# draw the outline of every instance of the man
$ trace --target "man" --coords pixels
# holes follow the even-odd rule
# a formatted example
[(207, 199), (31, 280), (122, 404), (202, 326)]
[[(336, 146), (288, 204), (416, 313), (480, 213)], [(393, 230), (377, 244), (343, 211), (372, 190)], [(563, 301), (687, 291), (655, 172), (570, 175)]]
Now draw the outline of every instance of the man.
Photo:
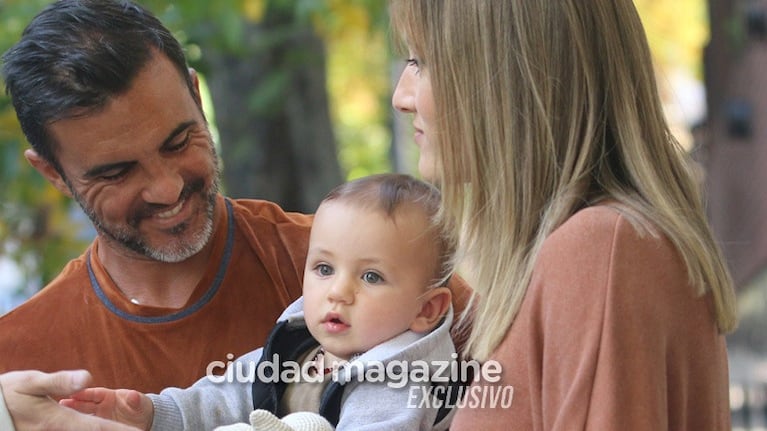
[(26, 160), (61, 192), (75, 199), (92, 221), (99, 235), (79, 258), (70, 262), (55, 280), (24, 304), (0, 318), (0, 371), (35, 369), (48, 372), (69, 369), (89, 369), (95, 386), (124, 387), (153, 393), (170, 386), (185, 387), (204, 375), (211, 361), (226, 361), (262, 344), (281, 311), (301, 294), (301, 283), (311, 216), (285, 213), (271, 202), (227, 199), (218, 193), (218, 161), (202, 110), (197, 75), (187, 67), (181, 47), (168, 30), (144, 8), (126, 1), (64, 0), (52, 4), (31, 21), (20, 41), (3, 56), (3, 75), (22, 128), (33, 149), (25, 151)]

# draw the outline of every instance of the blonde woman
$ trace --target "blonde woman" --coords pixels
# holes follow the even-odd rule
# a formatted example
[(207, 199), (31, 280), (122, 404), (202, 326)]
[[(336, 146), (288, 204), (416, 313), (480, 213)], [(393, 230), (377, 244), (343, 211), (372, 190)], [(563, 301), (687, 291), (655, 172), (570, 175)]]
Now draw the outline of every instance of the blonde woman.
[[(439, 184), (443, 193), (443, 217), (472, 273), (466, 275), (475, 290), (473, 328), (467, 346), (469, 353), (480, 360), (494, 359), (502, 365), (502, 378), (494, 387), (471, 386), (450, 430), (575, 430), (693, 430), (730, 429), (727, 353), (724, 335), (736, 326), (735, 302), (731, 279), (705, 219), (701, 196), (688, 159), (670, 133), (662, 112), (643, 27), (631, 0), (450, 0), (430, 1), (392, 0), (392, 25), (410, 53), (393, 98), (395, 108), (412, 115), (421, 174)], [(514, 387), (511, 405), (498, 406), (494, 388)]]

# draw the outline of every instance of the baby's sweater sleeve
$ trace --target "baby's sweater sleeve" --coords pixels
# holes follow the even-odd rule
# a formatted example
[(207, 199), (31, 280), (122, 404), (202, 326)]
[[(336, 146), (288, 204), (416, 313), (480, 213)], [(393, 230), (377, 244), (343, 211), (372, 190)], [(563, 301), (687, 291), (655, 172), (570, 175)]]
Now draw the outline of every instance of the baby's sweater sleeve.
[(253, 383), (246, 381), (239, 381), (241, 376), (248, 377), (250, 370), (255, 370), (261, 355), (262, 348), (247, 354), (233, 361), (226, 373), (221, 376), (203, 377), (192, 386), (186, 389), (168, 388), (157, 394), (149, 394), (154, 407), (154, 417), (151, 431), (211, 430), (218, 426), (247, 421), (250, 413), (253, 409), (251, 390)]

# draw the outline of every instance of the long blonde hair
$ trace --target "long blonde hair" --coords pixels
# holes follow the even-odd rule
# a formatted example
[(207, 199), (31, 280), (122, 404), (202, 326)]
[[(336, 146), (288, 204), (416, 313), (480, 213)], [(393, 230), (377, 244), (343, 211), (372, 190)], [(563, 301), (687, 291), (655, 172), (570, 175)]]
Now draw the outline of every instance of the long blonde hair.
[(439, 182), (443, 193), (443, 218), (447, 231), (459, 238), (461, 254), (469, 261), (467, 277), (475, 291), (473, 329), (467, 346), (471, 355), (485, 360), (499, 344), (517, 314), (529, 283), (536, 254), (545, 238), (578, 210), (608, 198), (617, 202), (638, 228), (665, 234), (676, 247), (687, 268), (690, 284), (700, 296), (711, 291), (717, 325), (722, 333), (733, 330), (737, 322), (732, 280), (706, 220), (701, 194), (689, 160), (668, 129), (659, 100), (649, 50), (641, 22), (631, 0), (547, 0), (525, 1), (493, 0), (447, 0), (431, 1), (391, 0), (390, 9), (393, 29), (417, 56), (430, 79), (438, 117)]

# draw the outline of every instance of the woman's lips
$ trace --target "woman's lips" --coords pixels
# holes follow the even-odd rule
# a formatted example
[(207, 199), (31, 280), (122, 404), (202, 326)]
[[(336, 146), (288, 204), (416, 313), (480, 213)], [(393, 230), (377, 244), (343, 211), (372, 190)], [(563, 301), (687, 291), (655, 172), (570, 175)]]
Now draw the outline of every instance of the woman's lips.
[(414, 139), (416, 143), (419, 147), (422, 143), (421, 141), (425, 140), (425, 134), (423, 128), (418, 125), (415, 123), (413, 123)]

